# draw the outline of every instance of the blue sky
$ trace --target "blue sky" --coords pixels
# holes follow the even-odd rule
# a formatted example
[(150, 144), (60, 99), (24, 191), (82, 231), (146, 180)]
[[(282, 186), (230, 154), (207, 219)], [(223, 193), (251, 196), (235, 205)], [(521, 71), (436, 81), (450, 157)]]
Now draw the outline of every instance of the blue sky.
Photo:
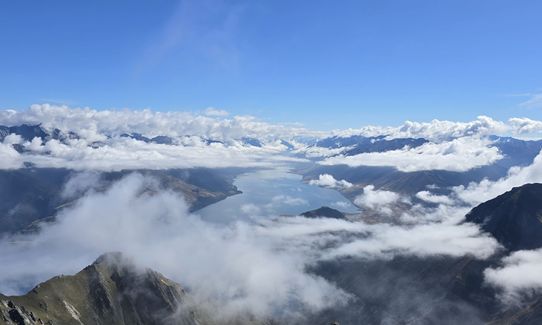
[(301, 122), (309, 127), (323, 129), (354, 127), (369, 124), (397, 125), (407, 119), (420, 121), (433, 119), (470, 120), (482, 114), (499, 119), (520, 116), (542, 119), (542, 85), (542, 1), (465, 0), (283, 1), (221, 1), (215, 0), (161, 1), (54, 1), (0, 0), (0, 108), (25, 108), (34, 103), (50, 102), (97, 108), (144, 108), (197, 111), (210, 106), (227, 110), (233, 114), (252, 114), (269, 121)]

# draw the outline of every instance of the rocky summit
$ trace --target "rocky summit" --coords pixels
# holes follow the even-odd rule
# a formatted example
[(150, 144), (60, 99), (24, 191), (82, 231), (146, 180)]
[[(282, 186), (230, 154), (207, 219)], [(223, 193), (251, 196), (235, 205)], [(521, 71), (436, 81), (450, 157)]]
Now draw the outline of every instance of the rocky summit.
[(195, 312), (181, 312), (187, 294), (179, 284), (168, 279), (159, 273), (150, 269), (139, 270), (131, 261), (119, 253), (109, 253), (99, 257), (95, 262), (73, 276), (58, 276), (40, 284), (23, 296), (8, 296), (0, 295), (0, 324), (101, 324), (116, 325), (159, 324), (198, 324)]

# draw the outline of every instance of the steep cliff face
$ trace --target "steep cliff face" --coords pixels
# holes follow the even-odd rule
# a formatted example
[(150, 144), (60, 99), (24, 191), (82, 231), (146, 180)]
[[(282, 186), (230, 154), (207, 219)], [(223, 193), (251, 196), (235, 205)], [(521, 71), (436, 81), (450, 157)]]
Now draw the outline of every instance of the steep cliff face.
[(37, 286), (25, 295), (8, 297), (0, 294), (0, 324), (106, 324), (117, 325), (152, 324), (199, 324), (195, 311), (183, 310), (186, 294), (180, 285), (166, 278), (159, 273), (149, 269), (139, 270), (128, 260), (119, 253), (110, 253), (101, 256), (92, 264), (73, 276), (61, 276), (53, 278)]

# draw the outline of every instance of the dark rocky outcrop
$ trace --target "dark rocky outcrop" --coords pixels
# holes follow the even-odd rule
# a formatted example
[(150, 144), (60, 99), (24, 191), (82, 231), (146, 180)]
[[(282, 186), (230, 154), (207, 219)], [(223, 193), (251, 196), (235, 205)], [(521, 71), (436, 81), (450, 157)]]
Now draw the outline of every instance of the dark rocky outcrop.
[(341, 219), (345, 219), (345, 214), (342, 212), (338, 210), (325, 206), (322, 207), (314, 210), (313, 210), (302, 213), (301, 216), (303, 216), (309, 218), (317, 218), (321, 217), (330, 218)]
[(476, 207), (466, 216), (466, 220), (480, 225), (483, 230), (489, 233), (494, 237), (506, 248), (511, 251), (530, 249), (534, 249), (542, 247), (542, 184), (527, 184), (520, 187), (517, 187), (499, 196)]

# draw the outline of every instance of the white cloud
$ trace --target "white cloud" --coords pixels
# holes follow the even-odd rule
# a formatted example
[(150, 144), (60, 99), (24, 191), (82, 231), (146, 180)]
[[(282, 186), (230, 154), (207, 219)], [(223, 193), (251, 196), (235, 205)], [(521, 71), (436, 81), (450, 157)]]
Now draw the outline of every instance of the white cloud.
[[(211, 108), (206, 110), (207, 115), (200, 115), (184, 112), (156, 112), (149, 110), (99, 110), (45, 104), (35, 105), (24, 111), (0, 110), (0, 125), (39, 124), (48, 131), (57, 128), (66, 133), (74, 132), (82, 138), (66, 140), (63, 144), (53, 140), (41, 144), (37, 138), (23, 145), (29, 150), (20, 157), (11, 152), (13, 159), (31, 162), (43, 167), (64, 167), (82, 169), (112, 170), (126, 168), (166, 168), (244, 166), (268, 166), (277, 161), (291, 160), (280, 153), (287, 153), (287, 148), (279, 141), (285, 139), (294, 145), (294, 154), (302, 154), (308, 157), (328, 157), (319, 163), (327, 165), (344, 164), (351, 166), (392, 166), (402, 171), (412, 171), (436, 169), (463, 171), (493, 163), (501, 157), (497, 149), (478, 136), (496, 133), (507, 133), (528, 135), (542, 132), (542, 122), (523, 118), (512, 118), (506, 123), (482, 117), (470, 122), (432, 121), (428, 123), (407, 122), (399, 127), (368, 127), (355, 132), (367, 135), (386, 135), (390, 137), (423, 136), (433, 141), (416, 148), (406, 148), (379, 153), (364, 153), (348, 157), (336, 156), (348, 148), (328, 149), (305, 145), (301, 142), (325, 136), (325, 132), (311, 131), (296, 125), (266, 123), (250, 116), (226, 116), (224, 112)], [(175, 146), (168, 147), (119, 137), (125, 133), (139, 133), (150, 138), (160, 135), (172, 137)], [(239, 139), (249, 136), (259, 139), (264, 147), (245, 149)], [(217, 143), (208, 145), (208, 139), (224, 142), (222, 147)], [(12, 135), (5, 141), (21, 141)], [(350, 134), (353, 130), (344, 130), (343, 134)], [(4, 166), (15, 166), (4, 162)]]
[(62, 190), (61, 195), (64, 199), (75, 199), (81, 197), (86, 193), (97, 188), (106, 188), (104, 180), (102, 178), (100, 173), (95, 171), (85, 171), (76, 173), (71, 177), (68, 180), (64, 185)]
[(478, 183), (473, 182), (467, 186), (459, 186), (454, 188), (454, 191), (457, 197), (463, 201), (471, 205), (475, 205), (493, 198), (510, 190), (514, 187), (520, 186), (527, 183), (542, 182), (542, 153), (539, 153), (534, 159), (533, 163), (531, 165), (524, 167), (513, 167), (509, 170), (508, 175), (496, 181), (492, 181), (485, 179)]
[(380, 205), (387, 205), (392, 204), (398, 202), (401, 198), (401, 196), (395, 192), (382, 190), (375, 190), (374, 185), (368, 185), (363, 188), (363, 193), (358, 196), (354, 201), (357, 205), (373, 209)]
[[(72, 273), (84, 266), (104, 252), (121, 251), (132, 257), (142, 266), (151, 266), (173, 279), (190, 288), (192, 294), (201, 305), (216, 307), (222, 317), (233, 316), (238, 312), (249, 312), (259, 317), (280, 313), (286, 316), (299, 308), (310, 311), (317, 310), (339, 303), (346, 298), (345, 293), (320, 277), (306, 272), (305, 267), (313, 261), (311, 255), (303, 255), (301, 248), (279, 249), (281, 233), (272, 236), (260, 230), (261, 226), (241, 222), (229, 225), (209, 223), (187, 212), (187, 206), (181, 198), (170, 192), (159, 191), (156, 182), (135, 173), (116, 183), (106, 193), (91, 193), (58, 216), (59, 222), (45, 226), (39, 234), (18, 236), (0, 244), (0, 263), (3, 267), (0, 276), (0, 291), (7, 293), (18, 284), (24, 283), (33, 285), (54, 275)], [(154, 193), (141, 191), (149, 188), (158, 190)]]
[(43, 144), (38, 137), (23, 145), (30, 151), (21, 154), (7, 147), (5, 150), (10, 152), (11, 160), (31, 162), (39, 167), (61, 167), (79, 170), (95, 170), (150, 169), (185, 168), (198, 167), (268, 167), (287, 162), (303, 161), (303, 159), (286, 156), (281, 154), (281, 148), (267, 147), (249, 147), (238, 144), (225, 145), (218, 143), (206, 144), (202, 142), (193, 142), (189, 145), (168, 145), (152, 143), (147, 143), (128, 138), (117, 137), (104, 142), (101, 146), (97, 147), (90, 146), (85, 140), (71, 140), (67, 143), (62, 143), (56, 140), (50, 140)]
[(537, 109), (542, 108), (542, 93), (533, 93), (535, 94), (530, 94), (528, 99), (518, 105), (522, 107), (528, 108), (531, 109)]
[[(493, 254), (499, 247), (497, 241), (488, 235), (482, 233), (476, 225), (463, 222), (463, 209), (455, 211), (433, 209), (433, 212), (438, 213), (440, 221), (404, 226), (380, 223), (376, 224), (368, 224), (361, 222), (351, 222), (343, 220), (322, 218), (314, 219), (308, 219), (300, 217), (290, 218), (281, 218), (270, 227), (261, 228), (260, 232), (267, 234), (279, 235), (280, 238), (289, 238), (309, 250), (305, 254), (315, 255), (325, 260), (347, 257), (354, 257), (370, 259), (387, 259), (398, 255), (429, 256), (460, 256), (469, 255), (483, 259)], [(341, 235), (345, 233), (360, 235), (346, 240)], [(284, 245), (291, 245), (291, 241), (286, 241)], [(315, 247), (315, 243), (321, 244)]]
[[(41, 152), (45, 149), (43, 146), (43, 141), (38, 137), (34, 137), (30, 142), (26, 142), (24, 145), (26, 149), (27, 149), (34, 152)], [(53, 140), (52, 144), (55, 143)]]
[(464, 138), (458, 138), (447, 142), (437, 143), (427, 143), (415, 148), (406, 147), (401, 149), (382, 152), (376, 152), (366, 153), (350, 156), (337, 156), (328, 158), (318, 163), (325, 165), (337, 165), (344, 164), (352, 167), (365, 166), (390, 166), (404, 172), (410, 172), (428, 170), (445, 170), (462, 172), (475, 168), (491, 164), (503, 157), (497, 148), (490, 146), (491, 142), (488, 140), (475, 137), (466, 137)]
[[(323, 218), (284, 217), (259, 219), (255, 222), (238, 221), (228, 224), (214, 224), (187, 212), (187, 207), (183, 200), (171, 192), (158, 190), (156, 182), (135, 173), (115, 183), (109, 190), (100, 193), (88, 191), (85, 197), (59, 213), (58, 222), (44, 226), (40, 233), (15, 236), (0, 242), (0, 263), (3, 267), (0, 277), (0, 291), (10, 294), (22, 290), (17, 285), (31, 286), (54, 275), (74, 273), (104, 252), (121, 251), (134, 258), (139, 265), (152, 267), (188, 287), (196, 302), (220, 311), (217, 317), (233, 316), (238, 312), (249, 312), (260, 317), (283, 316), (289, 319), (298, 312), (315, 311), (344, 302), (347, 297), (345, 293), (324, 279), (307, 271), (308, 267), (319, 261), (350, 256), (365, 258), (387, 258), (397, 255), (445, 255), (458, 256), (470, 254), (478, 258), (485, 258), (497, 248), (496, 241), (481, 233), (474, 224), (460, 224), (459, 212), (451, 216), (443, 212), (440, 222), (410, 226), (375, 224)], [(79, 183), (92, 184), (87, 175)], [(385, 195), (381, 203), (394, 201)], [(71, 189), (78, 192), (81, 188), (76, 186)]]
[(224, 117), (229, 115), (230, 114), (226, 111), (210, 107), (204, 110), (204, 114), (207, 116), (214, 117)]
[(437, 255), (460, 256), (470, 254), (479, 258), (486, 258), (493, 254), (498, 246), (497, 242), (492, 238), (481, 233), (478, 227), (471, 224), (458, 224), (446, 222), (440, 222), (410, 227), (401, 227), (384, 224), (377, 224), (372, 226), (373, 236), (368, 238), (353, 241), (329, 252), (327, 258), (334, 258), (344, 256), (353, 256), (369, 258), (374, 256), (383, 257), (390, 257), (400, 254), (404, 255), (431, 256)]
[(8, 140), (8, 144), (0, 143), (0, 169), (15, 169), (19, 168), (23, 166), (23, 161), (20, 156), (20, 155), (13, 147)]
[(310, 180), (309, 183), (311, 185), (315, 185), (325, 187), (342, 189), (345, 188), (349, 188), (353, 186), (353, 184), (345, 180), (336, 180), (332, 175), (328, 174), (320, 174), (318, 179), (316, 180)]
[(438, 204), (452, 205), (455, 201), (448, 196), (434, 194), (428, 191), (421, 191), (417, 193), (416, 192), (416, 197), (421, 200), (431, 203)]
[[(503, 301), (507, 303), (519, 303), (524, 297), (542, 290), (542, 279), (540, 276), (540, 270), (542, 270), (542, 249), (537, 250), (528, 250), (515, 252), (502, 260), (503, 266), (486, 269), (484, 273), (486, 281), (490, 284), (501, 289), (500, 295)], [(496, 181), (492, 181), (485, 179), (478, 183), (472, 183), (465, 187), (461, 186), (454, 188), (454, 196), (472, 206), (476, 205), (491, 199), (508, 191), (515, 187), (523, 185), (527, 183), (537, 183), (542, 182), (542, 153), (539, 153), (530, 166), (522, 167), (513, 167), (509, 170), (508, 175)]]
[(390, 138), (407, 138), (411, 137), (418, 138), (424, 138), (428, 140), (438, 142), (455, 138), (469, 136), (479, 136), (495, 134), (503, 134), (511, 131), (509, 126), (505, 122), (498, 121), (486, 116), (479, 116), (476, 120), (468, 122), (459, 122), (438, 120), (436, 119), (429, 122), (420, 122), (406, 121), (403, 125), (396, 127), (367, 126), (359, 129), (350, 129), (339, 131), (335, 131), (335, 135), (343, 136), (358, 135), (371, 136), (386, 135)]
[[(122, 109), (118, 110), (97, 110), (89, 108), (71, 108), (65, 105), (36, 104), (25, 110), (0, 110), (0, 125), (39, 124), (48, 129), (57, 128), (65, 132), (72, 131), (91, 142), (105, 140), (104, 135), (117, 135), (135, 132), (150, 137), (161, 135), (176, 137), (188, 135), (195, 135), (218, 140), (225, 140), (247, 136), (259, 138), (319, 138), (333, 135), (342, 136), (358, 135), (371, 136), (385, 135), (389, 138), (422, 137), (434, 142), (441, 142), (460, 137), (494, 135), (527, 135), (532, 132), (539, 135), (542, 131), (542, 122), (523, 118), (512, 118), (506, 122), (498, 121), (486, 116), (479, 116), (476, 120), (465, 122), (434, 120), (427, 122), (419, 122), (407, 121), (399, 126), (368, 126), (358, 129), (348, 129), (329, 132), (311, 131), (294, 124), (273, 124), (263, 122), (251, 116), (236, 116), (228, 117), (227, 112), (216, 108), (208, 108), (200, 115), (184, 112), (158, 112), (147, 109), (143, 110)], [(332, 151), (311, 147), (306, 155), (318, 157), (330, 156), (341, 152), (341, 148)]]
[[(39, 124), (48, 131), (57, 128), (66, 133), (75, 132), (81, 139), (68, 139), (64, 141), (50, 140), (43, 143), (41, 139), (35, 138), (23, 144), (27, 151), (20, 154), (7, 147), (2, 149), (10, 158), (1, 163), (0, 168), (15, 168), (22, 165), (23, 161), (31, 162), (39, 167), (62, 167), (80, 170), (90, 169), (97, 170), (112, 170), (145, 168), (152, 169), (203, 167), (261, 167), (272, 166), (282, 162), (302, 161), (303, 159), (285, 155), (287, 148), (276, 140), (281, 137), (290, 137), (304, 133), (305, 129), (282, 125), (267, 124), (249, 116), (235, 116), (231, 118), (221, 118), (222, 112), (208, 111), (213, 117), (197, 115), (183, 112), (155, 112), (148, 110), (106, 110), (100, 111), (87, 108), (73, 108), (43, 104), (31, 106), (29, 110), (19, 112), (11, 110), (0, 111), (0, 125)], [(161, 135), (172, 137), (173, 145), (150, 143), (119, 136), (126, 133), (139, 133), (149, 137)], [(247, 136), (256, 136), (265, 141), (262, 147), (246, 146), (239, 139)], [(10, 135), (4, 140), (10, 143), (21, 142), (21, 137)], [(208, 143), (207, 139), (223, 141)]]
[(381, 190), (375, 190), (374, 185), (368, 185), (363, 188), (363, 193), (357, 196), (354, 200), (354, 204), (360, 207), (378, 211), (386, 215), (390, 215), (394, 212), (392, 208), (399, 202), (408, 203), (408, 198), (404, 197), (397, 193), (391, 191)]
[(542, 130), (542, 121), (533, 120), (528, 118), (512, 118), (508, 121), (516, 131), (515, 134), (520, 135), (534, 135), (540, 137)]
[(503, 259), (503, 264), (501, 267), (486, 269), (484, 273), (486, 281), (502, 290), (501, 297), (506, 302), (512, 303), (521, 301), (523, 296), (542, 292), (542, 279), (541, 275), (542, 265), (542, 249), (537, 250), (530, 250), (518, 251)]
[(261, 138), (287, 138), (299, 135), (318, 134), (297, 126), (265, 123), (251, 116), (233, 116), (233, 117), (196, 115), (186, 112), (160, 112), (149, 110), (132, 110), (128, 109), (116, 110), (97, 110), (89, 108), (71, 108), (67, 106), (62, 106), (46, 104), (37, 104), (32, 106), (27, 110), (20, 111), (10, 110), (0, 110), (0, 125), (40, 124), (48, 130), (57, 128), (65, 132), (73, 131), (88, 141), (102, 141), (106, 139), (106, 135), (113, 136), (125, 133), (139, 133), (148, 137), (152, 137), (161, 135), (175, 137), (180, 137), (188, 135), (199, 136), (209, 139), (225, 141), (232, 139), (239, 139), (246, 136)]
[(12, 145), (15, 144), (21, 144), (23, 141), (21, 136), (16, 134), (8, 134), (4, 139), (3, 143), (6, 144)]
[[(407, 121), (403, 124), (397, 127), (375, 126), (367, 126), (357, 129), (334, 130), (333, 135), (342, 136), (360, 135), (365, 136), (376, 136), (385, 135), (388, 139), (413, 137), (411, 138), (424, 138), (433, 142), (437, 142), (448, 141), (455, 138), (473, 136), (506, 135), (521, 136), (530, 138), (542, 136), (542, 122), (525, 118), (511, 118), (507, 121), (498, 121), (486, 116), (479, 116), (476, 120), (465, 122), (445, 121), (436, 119), (429, 122), (419, 122)], [(532, 101), (526, 101), (531, 105), (538, 105), (539, 97), (533, 95)]]

